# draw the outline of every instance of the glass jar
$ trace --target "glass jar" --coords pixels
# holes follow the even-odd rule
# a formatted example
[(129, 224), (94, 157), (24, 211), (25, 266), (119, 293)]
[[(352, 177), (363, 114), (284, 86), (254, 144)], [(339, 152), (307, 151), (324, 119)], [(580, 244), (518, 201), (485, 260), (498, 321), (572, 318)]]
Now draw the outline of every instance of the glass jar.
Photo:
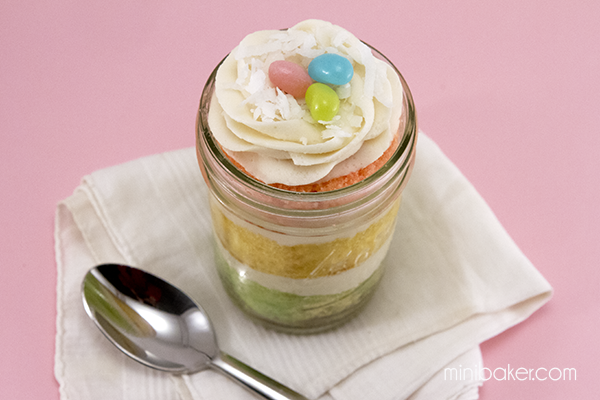
[(416, 114), (409, 88), (394, 65), (375, 49), (371, 47), (374, 55), (389, 64), (398, 75), (403, 88), (402, 112), (398, 134), (398, 146), (386, 163), (376, 172), (359, 182), (343, 188), (324, 192), (298, 192), (279, 189), (251, 178), (235, 166), (223, 152), (211, 132), (208, 119), (218, 65), (209, 78), (202, 93), (196, 124), (198, 161), (209, 190), (209, 200), (214, 230), (216, 266), (225, 289), (235, 303), (253, 319), (271, 328), (292, 333), (312, 333), (334, 327), (355, 315), (371, 296), (383, 273), (382, 265), (393, 235), (401, 196), (414, 164), (417, 134)]

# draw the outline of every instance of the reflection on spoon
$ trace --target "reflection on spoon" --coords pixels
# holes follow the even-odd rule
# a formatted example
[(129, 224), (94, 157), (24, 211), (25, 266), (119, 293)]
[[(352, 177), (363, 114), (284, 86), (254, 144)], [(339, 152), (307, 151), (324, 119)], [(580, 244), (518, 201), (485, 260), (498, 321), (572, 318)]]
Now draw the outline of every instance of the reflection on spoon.
[(182, 291), (152, 274), (129, 266), (114, 264), (104, 264), (92, 268), (85, 276), (82, 286), (83, 301), (86, 312), (108, 339), (123, 352), (135, 360), (147, 366), (170, 373), (188, 374), (211, 368), (223, 373), (254, 393), (271, 400), (301, 400), (306, 398), (219, 350), (213, 328), (204, 310)]

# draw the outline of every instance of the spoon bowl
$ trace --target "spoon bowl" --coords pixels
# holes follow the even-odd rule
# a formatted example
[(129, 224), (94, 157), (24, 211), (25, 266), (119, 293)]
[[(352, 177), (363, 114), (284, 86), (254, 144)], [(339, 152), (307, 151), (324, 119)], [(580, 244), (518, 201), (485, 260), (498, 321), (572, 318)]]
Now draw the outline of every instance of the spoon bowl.
[(137, 268), (118, 264), (102, 264), (89, 270), (82, 283), (82, 294), (84, 307), (88, 315), (107, 338), (121, 351), (133, 359), (149, 367), (167, 372), (179, 374), (190, 374), (209, 368), (219, 371), (254, 393), (271, 400), (307, 400), (303, 396), (266, 376), (220, 350), (210, 321), (204, 310), (181, 290), (156, 276)]

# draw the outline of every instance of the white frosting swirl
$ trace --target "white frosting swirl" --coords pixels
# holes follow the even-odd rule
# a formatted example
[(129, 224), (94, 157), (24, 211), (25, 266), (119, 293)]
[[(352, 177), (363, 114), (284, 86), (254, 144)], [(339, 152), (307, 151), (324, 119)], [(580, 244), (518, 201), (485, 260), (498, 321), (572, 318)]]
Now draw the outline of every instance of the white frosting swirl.
[[(268, 184), (277, 183), (293, 186), (328, 180), (362, 168), (379, 158), (388, 147), (397, 131), (402, 107), (402, 86), (396, 73), (384, 62), (374, 57), (369, 47), (341, 27), (320, 20), (308, 20), (284, 31), (261, 31), (248, 35), (227, 57), (217, 72), (215, 91), (209, 115), (209, 124), (215, 137), (226, 152), (256, 178)], [(268, 69), (271, 62), (284, 59), (307, 67), (311, 60), (324, 53), (336, 53), (350, 60), (354, 69), (354, 76), (349, 84), (335, 88), (340, 98), (340, 111), (332, 121), (314, 121), (304, 100), (299, 100), (273, 86), (268, 77)]]

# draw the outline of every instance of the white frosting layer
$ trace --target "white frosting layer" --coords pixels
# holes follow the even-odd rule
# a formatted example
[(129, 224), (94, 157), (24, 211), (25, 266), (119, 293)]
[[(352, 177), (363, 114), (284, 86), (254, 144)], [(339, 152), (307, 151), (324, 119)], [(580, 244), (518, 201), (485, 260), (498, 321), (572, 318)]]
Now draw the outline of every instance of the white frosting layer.
[(219, 239), (216, 238), (217, 245), (223, 257), (229, 266), (237, 271), (241, 279), (247, 279), (269, 289), (275, 290), (302, 296), (327, 295), (340, 293), (354, 288), (358, 286), (371, 276), (379, 267), (386, 255), (391, 242), (392, 234), (378, 251), (370, 256), (367, 260), (353, 268), (335, 275), (330, 276), (306, 279), (296, 279), (278, 276), (258, 271), (240, 262), (225, 249)]
[[(261, 31), (248, 35), (228, 56), (217, 72), (214, 96), (209, 115), (211, 130), (222, 147), (253, 176), (266, 183), (280, 183), (293, 186), (326, 180), (349, 173), (366, 166), (379, 158), (388, 147), (397, 131), (402, 107), (402, 87), (397, 75), (390, 66), (375, 57), (367, 46), (343, 28), (318, 20), (307, 20), (285, 31)], [(307, 67), (312, 59), (323, 53), (334, 53), (346, 57), (354, 66), (354, 76), (349, 84), (335, 88), (341, 100), (339, 114), (331, 121), (313, 121), (304, 99), (298, 100), (274, 87), (268, 79), (268, 69), (271, 62), (284, 59)]]

